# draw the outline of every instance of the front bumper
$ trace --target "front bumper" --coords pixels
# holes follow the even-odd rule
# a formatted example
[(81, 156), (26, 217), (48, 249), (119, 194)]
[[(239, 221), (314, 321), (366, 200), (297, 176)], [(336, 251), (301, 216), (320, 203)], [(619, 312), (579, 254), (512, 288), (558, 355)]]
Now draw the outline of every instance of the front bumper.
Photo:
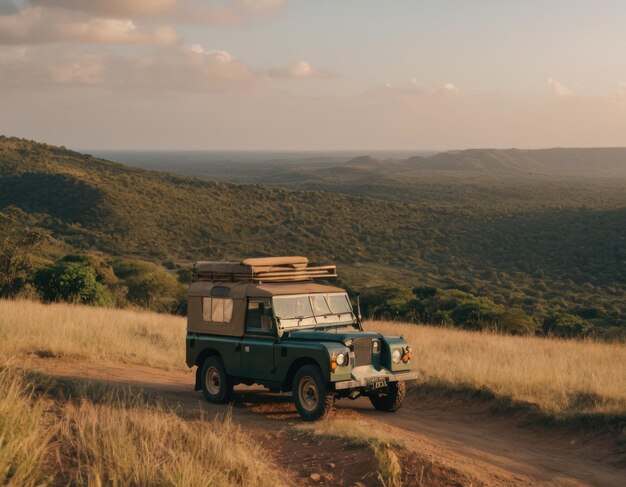
[(408, 372), (398, 372), (394, 374), (389, 372), (379, 375), (371, 375), (364, 377), (354, 378), (350, 380), (339, 381), (334, 383), (335, 390), (340, 390), (364, 387), (370, 387), (380, 381), (392, 382), (412, 380), (418, 379), (419, 375), (418, 372), (406, 371)]

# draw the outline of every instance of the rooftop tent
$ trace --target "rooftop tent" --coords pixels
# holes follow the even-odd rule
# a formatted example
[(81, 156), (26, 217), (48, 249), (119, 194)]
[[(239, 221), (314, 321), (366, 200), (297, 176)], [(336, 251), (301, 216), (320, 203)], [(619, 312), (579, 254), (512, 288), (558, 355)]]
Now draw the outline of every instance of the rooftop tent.
[(194, 280), (223, 281), (274, 282), (291, 282), (308, 281), (318, 278), (329, 278), (336, 277), (336, 265), (308, 267), (308, 258), (299, 256), (252, 258), (245, 259), (240, 262), (195, 262), (193, 268)]

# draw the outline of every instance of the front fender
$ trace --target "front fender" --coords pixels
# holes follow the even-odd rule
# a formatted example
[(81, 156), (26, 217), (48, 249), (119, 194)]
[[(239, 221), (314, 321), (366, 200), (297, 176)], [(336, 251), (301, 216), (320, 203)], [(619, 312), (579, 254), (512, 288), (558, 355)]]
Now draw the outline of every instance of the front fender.
[(393, 372), (407, 371), (411, 369), (411, 360), (405, 364), (402, 360), (397, 364), (392, 364), (392, 353), (394, 349), (400, 349), (402, 355), (409, 345), (407, 341), (402, 336), (383, 336), (381, 348), (381, 362), (383, 366)]
[(330, 366), (330, 358), (332, 353), (338, 353), (345, 352), (346, 347), (339, 343), (313, 342), (304, 344), (284, 341), (280, 343), (278, 347), (276, 360), (277, 368), (284, 381), (288, 381), (293, 372), (294, 364), (315, 362), (319, 365), (322, 375), (326, 381), (331, 381), (332, 372)]

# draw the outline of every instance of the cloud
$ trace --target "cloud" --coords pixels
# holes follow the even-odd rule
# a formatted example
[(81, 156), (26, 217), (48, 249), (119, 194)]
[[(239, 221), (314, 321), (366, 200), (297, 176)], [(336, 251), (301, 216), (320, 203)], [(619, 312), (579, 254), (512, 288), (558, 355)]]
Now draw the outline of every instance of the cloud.
[(53, 9), (59, 9), (77, 11), (95, 15), (118, 17), (130, 17), (134, 18), (148, 16), (169, 11), (181, 4), (181, 0), (31, 0), (30, 4)]
[[(206, 48), (199, 44), (177, 44), (153, 47), (147, 51), (131, 55), (99, 49), (88, 50), (65, 44), (32, 46), (0, 46), (0, 86), (25, 89), (65, 86), (97, 86), (103, 89), (147, 93), (163, 93), (174, 92), (203, 93), (269, 90), (271, 78), (268, 70), (254, 69), (228, 51)], [(297, 78), (327, 76), (322, 72), (311, 67), (308, 63), (300, 62), (284, 70), (280, 77)]]
[(443, 91), (446, 93), (458, 93), (461, 91), (455, 85), (451, 83), (448, 83), (443, 85)]
[(75, 11), (93, 15), (112, 17), (126, 17), (135, 19), (152, 18), (164, 18), (181, 23), (215, 25), (235, 25), (244, 23), (257, 18), (261, 19), (278, 11), (285, 5), (286, 0), (227, 0), (208, 3), (202, 0), (31, 0), (32, 4), (48, 8)]
[(618, 98), (626, 98), (626, 82), (622, 81), (618, 83), (618, 87), (615, 93)]
[(460, 95), (461, 91), (455, 84), (451, 83), (426, 85), (420, 84), (416, 79), (412, 78), (406, 82), (400, 83), (387, 83), (365, 93), (364, 98), (372, 100), (387, 100), (392, 99), (405, 100), (409, 98), (430, 97), (446, 97)]
[(573, 94), (570, 89), (553, 78), (548, 78), (548, 85), (550, 88), (553, 95), (557, 97), (567, 97)]
[(57, 85), (99, 85), (104, 82), (105, 70), (105, 59), (103, 55), (83, 52), (59, 47), (33, 48), (27, 47), (0, 47), (0, 61), (2, 65), (0, 72), (0, 86), (20, 88), (27, 88)]
[(269, 70), (270, 77), (277, 78), (323, 78), (332, 77), (331, 73), (314, 68), (308, 62), (301, 60), (299, 60), (285, 68), (278, 68)]
[(0, 86), (22, 88), (66, 86), (97, 86), (108, 89), (131, 91), (135, 90), (146, 93), (183, 92), (203, 93), (248, 90), (263, 86), (265, 78), (254, 71), (227, 51), (217, 50), (208, 50), (197, 44), (156, 48), (147, 53), (131, 56), (98, 52), (88, 52), (65, 46), (13, 47), (0, 47), (0, 60), (3, 68), (0, 72)]
[(49, 10), (42, 7), (28, 7), (12, 15), (6, 16), (0, 16), (0, 43), (9, 44), (33, 44), (63, 42), (112, 44), (131, 44), (135, 43), (156, 44), (169, 44), (175, 42), (179, 36), (171, 26), (159, 26), (147, 28), (139, 28), (132, 20), (126, 19), (103, 18), (99, 17), (91, 18), (79, 13)]
[(7, 15), (11, 15), (21, 10), (24, 6), (25, 0), (6, 0), (0, 3), (0, 16)]

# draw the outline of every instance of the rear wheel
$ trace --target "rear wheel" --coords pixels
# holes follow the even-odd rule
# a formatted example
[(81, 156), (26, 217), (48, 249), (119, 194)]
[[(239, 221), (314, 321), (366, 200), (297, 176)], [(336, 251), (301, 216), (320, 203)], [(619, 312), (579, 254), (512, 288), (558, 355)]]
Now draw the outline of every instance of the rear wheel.
[(212, 356), (205, 360), (202, 367), (201, 378), (201, 387), (203, 395), (208, 402), (218, 404), (230, 401), (232, 396), (233, 386), (227, 378), (223, 364), (220, 358), (216, 356)]
[(325, 418), (333, 408), (334, 400), (334, 393), (328, 391), (320, 370), (318, 366), (314, 365), (305, 365), (298, 370), (294, 376), (292, 389), (295, 405), (300, 415), (304, 420), (311, 421)]
[(384, 394), (378, 394), (374, 392), (370, 394), (370, 400), (375, 409), (382, 411), (393, 412), (397, 411), (402, 405), (404, 401), (406, 392), (406, 385), (404, 381), (400, 381), (396, 382), (392, 382), (388, 384), (387, 392)]

